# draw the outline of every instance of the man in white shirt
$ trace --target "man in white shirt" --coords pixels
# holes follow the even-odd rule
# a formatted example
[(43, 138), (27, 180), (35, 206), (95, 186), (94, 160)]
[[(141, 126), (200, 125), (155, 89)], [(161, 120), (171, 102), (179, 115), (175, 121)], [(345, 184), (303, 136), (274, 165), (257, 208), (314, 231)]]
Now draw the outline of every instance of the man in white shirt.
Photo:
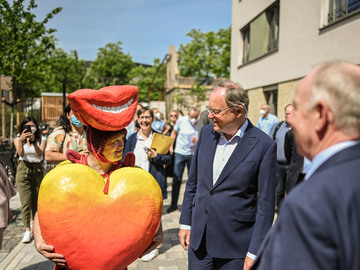
[(249, 270), (256, 256), (260, 244), (273, 222), (275, 199), (276, 169), (276, 143), (269, 136), (252, 125), (246, 116), (248, 109), (249, 100), (246, 91), (238, 84), (231, 81), (221, 81), (214, 87), (210, 97), (208, 111), (214, 125), (207, 125), (202, 128), (192, 162), (181, 211), (179, 236), (181, 245), (188, 251), (189, 270), (218, 269), (236, 270), (241, 269)]

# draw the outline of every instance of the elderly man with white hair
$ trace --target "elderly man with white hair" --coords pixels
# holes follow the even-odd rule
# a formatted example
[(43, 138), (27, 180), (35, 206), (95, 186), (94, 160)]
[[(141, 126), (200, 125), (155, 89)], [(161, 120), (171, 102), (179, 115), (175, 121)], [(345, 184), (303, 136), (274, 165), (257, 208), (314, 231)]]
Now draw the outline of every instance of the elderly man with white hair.
[(253, 269), (280, 270), (290, 269), (294, 270), (337, 269), (356, 270), (360, 269), (360, 232), (359, 228), (360, 218), (360, 66), (343, 62), (336, 62), (323, 65), (310, 72), (299, 84), (294, 99), (295, 110), (291, 123), (294, 133), (299, 153), (312, 161), (304, 181), (294, 188), (282, 205), (281, 214), (264, 241)]

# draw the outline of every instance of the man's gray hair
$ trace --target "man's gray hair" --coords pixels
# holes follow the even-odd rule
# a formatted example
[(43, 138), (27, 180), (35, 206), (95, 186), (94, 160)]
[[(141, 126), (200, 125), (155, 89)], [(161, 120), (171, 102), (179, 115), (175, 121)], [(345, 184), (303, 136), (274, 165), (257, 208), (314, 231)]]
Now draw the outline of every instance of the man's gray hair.
[(198, 108), (193, 106), (194, 107), (190, 107), (188, 110), (189, 113), (191, 110), (198, 112), (199, 112), (199, 109)]
[(242, 105), (244, 117), (245, 116), (247, 116), (249, 104), (249, 99), (247, 93), (239, 83), (229, 80), (224, 80), (220, 81), (214, 86), (212, 91), (214, 91), (218, 88), (222, 88), (226, 89), (224, 97), (226, 102), (230, 108), (231, 111), (236, 112), (238, 107)]
[(354, 134), (352, 133), (360, 134), (360, 72), (356, 72), (356, 70), (351, 69), (349, 64), (344, 62), (333, 62), (321, 66), (315, 74), (311, 84), (309, 98), (308, 109), (312, 109), (318, 101), (322, 100), (327, 103), (334, 115), (334, 124), (346, 134)]

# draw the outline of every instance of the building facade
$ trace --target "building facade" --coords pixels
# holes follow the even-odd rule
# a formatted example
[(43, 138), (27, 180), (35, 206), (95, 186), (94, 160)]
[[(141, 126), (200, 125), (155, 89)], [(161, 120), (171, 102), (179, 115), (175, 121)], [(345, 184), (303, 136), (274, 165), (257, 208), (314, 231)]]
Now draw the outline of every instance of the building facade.
[(230, 76), (232, 80), (239, 81), (248, 92), (250, 98), (249, 119), (255, 123), (259, 117), (260, 106), (264, 103), (269, 103), (272, 113), (277, 114), (280, 120), (284, 120), (284, 107), (292, 101), (298, 81), (312, 69), (323, 62), (342, 60), (351, 62), (360, 65), (360, 0), (294, 0), (290, 1), (268, 0), (233, 0), (232, 5), (231, 69)]
[(200, 86), (196, 89), (197, 82), (196, 82), (195, 78), (189, 77), (184, 77), (180, 76), (180, 72), (178, 66), (178, 54), (175, 49), (175, 45), (169, 45), (169, 58), (167, 62), (167, 73), (165, 85), (165, 96), (166, 112), (167, 114), (173, 109), (181, 111), (186, 114), (188, 110), (192, 107), (197, 107), (201, 112), (207, 106), (212, 87), (220, 80), (224, 79), (213, 79), (205, 78), (200, 81)]

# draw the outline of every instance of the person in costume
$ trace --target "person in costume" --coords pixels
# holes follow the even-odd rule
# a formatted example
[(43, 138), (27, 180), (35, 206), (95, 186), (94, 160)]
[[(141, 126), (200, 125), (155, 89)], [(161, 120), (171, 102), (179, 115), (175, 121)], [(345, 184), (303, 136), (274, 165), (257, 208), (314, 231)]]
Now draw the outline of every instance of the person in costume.
[[(137, 100), (137, 87), (130, 86), (122, 87), (130, 92), (135, 90), (131, 88), (136, 88), (136, 98), (132, 97), (129, 101), (124, 95), (125, 105), (115, 107), (121, 112), (131, 107), (135, 107), (122, 117), (116, 117), (116, 115), (108, 115), (100, 110), (106, 110), (112, 104), (106, 104), (106, 101), (114, 100), (113, 96), (121, 86), (116, 86), (107, 87), (101, 94), (91, 97), (89, 103), (80, 99), (90, 91), (97, 92), (97, 91), (86, 89), (79, 90), (74, 93), (81, 91), (79, 95), (68, 96), (73, 111), (77, 118), (87, 126), (86, 132), (87, 146), (90, 155), (84, 155), (72, 150), (67, 151), (66, 156), (70, 162), (86, 165), (90, 167), (106, 179), (104, 193), (108, 193), (110, 174), (116, 170), (125, 166), (134, 166), (135, 162), (135, 157), (133, 153), (128, 153), (125, 157), (123, 162), (124, 139), (127, 132), (125, 128), (132, 119), (135, 112)], [(42, 255), (51, 260), (56, 264), (55, 269), (67, 268), (66, 259), (63, 255), (55, 252), (54, 247), (46, 243), (41, 234), (41, 230), (37, 214), (34, 221), (34, 235), (36, 248)], [(150, 252), (162, 243), (163, 235), (162, 227), (160, 223), (159, 229), (153, 240), (152, 244), (144, 252), (142, 256)], [(86, 106), (89, 104), (94, 107), (93, 103), (94, 99), (107, 106), (101, 107), (97, 107), (99, 113), (94, 113), (93, 108)], [(105, 97), (105, 101), (98, 100)]]

